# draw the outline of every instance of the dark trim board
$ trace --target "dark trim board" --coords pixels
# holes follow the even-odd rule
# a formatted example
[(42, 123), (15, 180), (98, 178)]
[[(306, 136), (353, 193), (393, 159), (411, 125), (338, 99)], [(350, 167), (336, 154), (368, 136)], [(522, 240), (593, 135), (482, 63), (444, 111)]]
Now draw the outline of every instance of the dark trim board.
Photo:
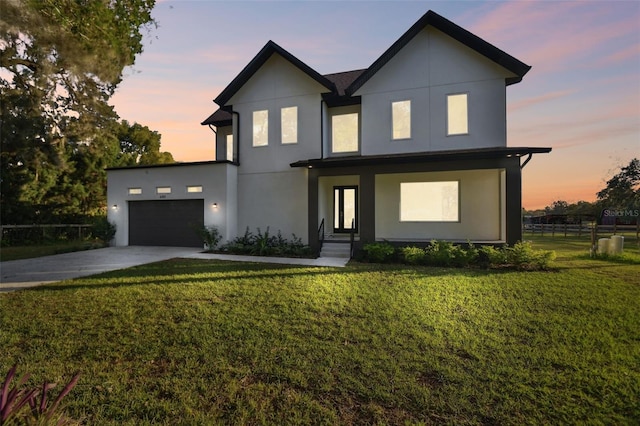
[(204, 199), (189, 199), (187, 200), (158, 200), (128, 201), (129, 219), (129, 245), (154, 246), (197, 247), (203, 247), (203, 242), (194, 228), (202, 227), (204, 223)]

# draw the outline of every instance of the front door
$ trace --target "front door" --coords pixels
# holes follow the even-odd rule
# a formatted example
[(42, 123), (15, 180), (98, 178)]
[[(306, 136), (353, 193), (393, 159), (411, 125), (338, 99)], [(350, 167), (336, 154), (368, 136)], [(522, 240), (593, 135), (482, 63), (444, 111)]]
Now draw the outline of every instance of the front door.
[(353, 232), (357, 232), (358, 226), (357, 220), (358, 214), (358, 186), (336, 186), (334, 189), (334, 233), (350, 233), (353, 228)]

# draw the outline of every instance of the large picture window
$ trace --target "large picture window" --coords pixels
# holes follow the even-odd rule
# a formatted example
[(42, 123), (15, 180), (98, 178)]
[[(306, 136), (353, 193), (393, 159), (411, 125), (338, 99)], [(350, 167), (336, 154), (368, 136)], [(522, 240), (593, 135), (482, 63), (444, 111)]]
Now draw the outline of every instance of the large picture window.
[(332, 153), (357, 152), (358, 150), (358, 113), (351, 113), (347, 114), (335, 115), (332, 118)]
[(407, 139), (411, 137), (411, 100), (392, 102), (392, 136), (394, 140)]
[(468, 134), (468, 94), (455, 94), (447, 96), (447, 135), (457, 135)]
[(400, 222), (459, 222), (459, 181), (439, 181), (437, 182), (402, 182), (400, 185)]
[(253, 147), (268, 146), (268, 110), (262, 110), (258, 111), (253, 111)]
[(294, 144), (298, 142), (298, 108), (295, 106), (291, 107), (286, 107), (281, 109), (281, 144)]

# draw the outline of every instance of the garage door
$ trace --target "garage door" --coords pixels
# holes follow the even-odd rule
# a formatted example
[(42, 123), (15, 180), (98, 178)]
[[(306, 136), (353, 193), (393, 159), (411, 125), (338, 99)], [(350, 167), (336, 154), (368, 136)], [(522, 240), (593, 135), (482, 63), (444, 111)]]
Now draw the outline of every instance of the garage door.
[(170, 200), (136, 201), (129, 202), (129, 245), (191, 247), (203, 247), (203, 241), (194, 230), (194, 227), (201, 227), (204, 223), (204, 200)]

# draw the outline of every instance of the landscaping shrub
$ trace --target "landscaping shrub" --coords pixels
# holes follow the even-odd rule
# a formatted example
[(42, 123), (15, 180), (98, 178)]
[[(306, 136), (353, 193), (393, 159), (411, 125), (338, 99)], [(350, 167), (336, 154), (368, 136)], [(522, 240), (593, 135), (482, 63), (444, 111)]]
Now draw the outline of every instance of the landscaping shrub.
[(555, 259), (556, 255), (554, 251), (541, 250), (537, 250), (533, 248), (530, 242), (518, 242), (511, 247), (505, 245), (498, 249), (491, 246), (485, 246), (480, 249), (483, 258), (484, 266), (498, 268), (514, 268), (520, 270), (545, 270), (549, 268), (552, 261)]
[(417, 265), (425, 263), (426, 255), (425, 250), (419, 247), (412, 246), (402, 247), (401, 252), (402, 258), (406, 264)]
[(105, 244), (108, 244), (114, 237), (116, 233), (116, 225), (108, 221), (107, 217), (103, 216), (94, 219), (92, 228), (91, 233), (92, 237), (97, 239), (101, 241)]
[(513, 247), (505, 246), (498, 248), (489, 245), (476, 248), (473, 244), (457, 245), (448, 241), (434, 240), (424, 249), (414, 246), (406, 246), (397, 250), (398, 255), (396, 260), (394, 247), (386, 242), (371, 243), (364, 246), (362, 256), (359, 260), (375, 263), (385, 263), (397, 260), (402, 263), (414, 265), (422, 265), (448, 267), (463, 267), (508, 268), (522, 270), (547, 270), (555, 258), (555, 251), (537, 250), (532, 247), (530, 242), (518, 242)]
[(395, 249), (392, 245), (385, 241), (386, 242), (379, 242), (364, 244), (363, 249), (364, 255), (363, 260), (367, 262), (376, 263), (384, 263), (392, 261), (394, 258), (395, 253)]
[(257, 233), (253, 234), (247, 227), (243, 236), (236, 238), (220, 247), (221, 252), (232, 254), (267, 256), (309, 257), (313, 254), (310, 247), (304, 244), (301, 239), (292, 234), (292, 240), (288, 240), (282, 236), (279, 230), (276, 236), (270, 235), (269, 226), (264, 233), (257, 227)]
[(215, 250), (222, 238), (222, 236), (216, 226), (212, 226), (210, 227), (202, 226), (195, 229), (197, 233), (201, 238), (206, 246), (207, 250)]

